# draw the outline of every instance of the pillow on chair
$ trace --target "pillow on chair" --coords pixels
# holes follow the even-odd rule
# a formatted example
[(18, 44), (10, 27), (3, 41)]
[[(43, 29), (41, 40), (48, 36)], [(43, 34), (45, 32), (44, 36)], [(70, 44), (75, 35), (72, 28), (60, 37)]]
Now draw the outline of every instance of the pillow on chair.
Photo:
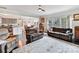
[(66, 34), (69, 34), (71, 32), (68, 30), (67, 29)]

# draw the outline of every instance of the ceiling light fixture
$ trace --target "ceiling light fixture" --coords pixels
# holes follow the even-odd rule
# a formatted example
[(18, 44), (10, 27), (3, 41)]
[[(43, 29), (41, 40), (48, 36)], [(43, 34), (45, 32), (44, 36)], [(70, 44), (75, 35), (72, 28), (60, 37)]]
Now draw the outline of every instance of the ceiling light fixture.
[(38, 5), (39, 8), (38, 9), (39, 12), (45, 12), (45, 11), (42, 7), (42, 5)]

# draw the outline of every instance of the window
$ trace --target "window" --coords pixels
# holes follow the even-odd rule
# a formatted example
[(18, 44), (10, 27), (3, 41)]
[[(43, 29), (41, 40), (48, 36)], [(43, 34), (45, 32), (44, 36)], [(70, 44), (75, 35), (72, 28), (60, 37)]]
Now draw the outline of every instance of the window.
[(63, 17), (59, 17), (49, 18), (48, 24), (49, 28), (52, 27), (59, 27), (66, 28), (70, 28), (70, 19), (69, 18), (71, 17), (67, 16), (61, 16)]

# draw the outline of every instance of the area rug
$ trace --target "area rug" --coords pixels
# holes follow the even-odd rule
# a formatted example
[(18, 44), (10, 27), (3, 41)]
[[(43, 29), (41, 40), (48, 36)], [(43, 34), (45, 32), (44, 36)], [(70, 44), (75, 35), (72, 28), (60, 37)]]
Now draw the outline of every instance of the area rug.
[(45, 36), (41, 39), (36, 41), (24, 46), (23, 48), (19, 48), (13, 51), (13, 53), (79, 53), (79, 45), (78, 45), (65, 41), (55, 38), (47, 36)]

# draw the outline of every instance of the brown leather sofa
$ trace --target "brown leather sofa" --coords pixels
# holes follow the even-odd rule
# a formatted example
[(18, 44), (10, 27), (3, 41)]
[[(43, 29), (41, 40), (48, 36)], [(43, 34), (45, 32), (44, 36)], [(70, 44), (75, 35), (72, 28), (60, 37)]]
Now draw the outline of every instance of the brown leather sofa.
[(26, 44), (33, 42), (39, 39), (43, 38), (43, 33), (38, 33), (37, 29), (33, 28), (27, 28), (26, 30), (25, 28), (26, 34), (27, 41)]
[(27, 35), (27, 43), (26, 44), (33, 42), (42, 38), (43, 38), (43, 33), (35, 33)]
[(49, 36), (50, 36), (61, 39), (68, 41), (72, 41), (72, 29), (68, 28), (59, 28), (53, 27), (51, 31), (48, 30), (47, 32)]

